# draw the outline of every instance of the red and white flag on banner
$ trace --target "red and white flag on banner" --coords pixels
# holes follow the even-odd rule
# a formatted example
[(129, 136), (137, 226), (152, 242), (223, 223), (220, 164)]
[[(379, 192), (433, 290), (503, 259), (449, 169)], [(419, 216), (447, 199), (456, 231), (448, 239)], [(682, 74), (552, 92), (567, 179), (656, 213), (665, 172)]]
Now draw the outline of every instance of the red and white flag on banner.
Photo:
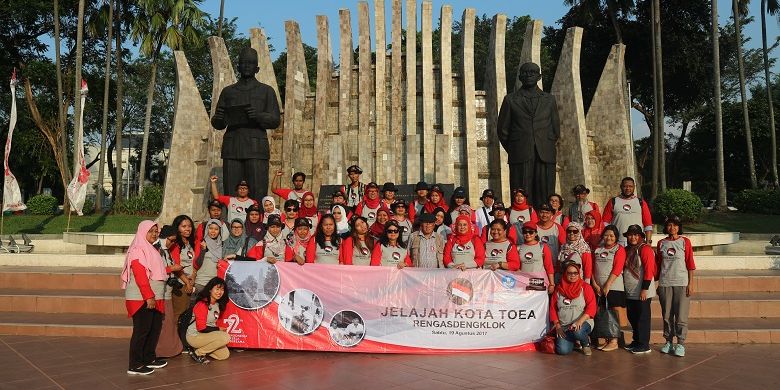
[(82, 211), (86, 196), (87, 186), (90, 174), (86, 167), (84, 154), (83, 133), (83, 116), (86, 96), (88, 91), (86, 80), (82, 79), (82, 83), (80, 92), (81, 98), (81, 109), (78, 114), (80, 119), (79, 123), (79, 127), (76, 131), (75, 143), (79, 146), (77, 160), (78, 168), (74, 172), (73, 178), (69, 184), (67, 190), (69, 201), (72, 209), (76, 211), (79, 216), (84, 215)]
[(2, 211), (5, 212), (6, 210), (15, 211), (25, 210), (28, 207), (23, 203), (20, 189), (17, 180), (10, 170), (8, 162), (12, 143), (13, 134), (17, 119), (17, 113), (15, 91), (17, 83), (15, 68), (10, 81), (10, 86), (12, 97), (12, 102), (10, 116), (9, 130), (5, 147), (4, 162), (3, 206)]

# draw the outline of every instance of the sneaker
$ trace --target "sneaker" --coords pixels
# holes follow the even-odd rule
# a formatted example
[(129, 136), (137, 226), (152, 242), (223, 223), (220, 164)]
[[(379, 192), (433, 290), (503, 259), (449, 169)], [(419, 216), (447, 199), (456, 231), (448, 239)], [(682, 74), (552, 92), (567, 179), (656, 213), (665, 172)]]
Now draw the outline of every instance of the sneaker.
[(685, 355), (685, 348), (683, 344), (677, 344), (675, 348), (674, 347), (673, 355), (679, 357), (684, 357)]
[(127, 373), (131, 375), (148, 375), (154, 372), (154, 369), (147, 366), (141, 366), (143, 367), (135, 368), (127, 370)]
[(200, 356), (196, 354), (194, 352), (190, 354), (190, 357), (196, 362), (200, 364), (208, 364), (210, 361), (204, 356)]
[(675, 349), (671, 342), (667, 341), (664, 345), (660, 350), (661, 353), (668, 354), (674, 349)]
[(146, 365), (147, 367), (156, 369), (159, 368), (164, 368), (168, 363), (167, 361), (160, 359), (155, 359), (153, 362), (149, 363)]
[(586, 356), (591, 356), (592, 354), (592, 350), (590, 346), (583, 346), (582, 349), (583, 354)]
[(633, 354), (646, 354), (652, 352), (652, 350), (648, 347), (640, 347), (638, 346), (633, 348), (629, 351)]
[(630, 352), (632, 351), (632, 349), (638, 346), (636, 342), (632, 342), (629, 344), (624, 346), (624, 349)]

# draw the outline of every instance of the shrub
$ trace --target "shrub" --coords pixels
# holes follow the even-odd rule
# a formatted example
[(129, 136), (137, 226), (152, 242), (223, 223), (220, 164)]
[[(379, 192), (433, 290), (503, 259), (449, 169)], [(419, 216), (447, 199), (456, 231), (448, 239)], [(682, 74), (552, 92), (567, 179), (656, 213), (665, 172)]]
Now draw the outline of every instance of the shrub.
[(94, 213), (95, 209), (95, 205), (94, 201), (91, 197), (87, 197), (83, 205), (82, 210), (83, 214), (85, 214), (85, 215)]
[(132, 197), (120, 203), (114, 205), (113, 210), (115, 213), (137, 215), (157, 215), (162, 209), (163, 187), (158, 185), (145, 187), (142, 195)]
[(671, 189), (656, 197), (653, 203), (654, 207), (654, 219), (657, 221), (663, 221), (667, 216), (676, 215), (684, 222), (691, 222), (695, 221), (702, 215), (703, 209), (703, 205), (698, 196), (688, 191), (680, 189)]
[(740, 192), (734, 197), (733, 204), (739, 211), (747, 213), (772, 214), (780, 214), (780, 190), (767, 190), (759, 189), (755, 190), (747, 189)]
[(50, 195), (44, 195), (43, 194), (34, 196), (27, 201), (27, 209), (31, 214), (38, 215), (50, 215), (54, 214), (57, 207), (59, 203), (57, 199)]

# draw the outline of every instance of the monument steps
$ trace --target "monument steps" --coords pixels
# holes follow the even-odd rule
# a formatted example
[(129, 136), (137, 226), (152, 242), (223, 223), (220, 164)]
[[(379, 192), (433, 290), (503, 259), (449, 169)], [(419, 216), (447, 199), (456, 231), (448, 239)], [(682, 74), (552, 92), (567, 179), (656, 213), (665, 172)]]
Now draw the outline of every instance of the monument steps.
[[(780, 318), (735, 317), (735, 318), (701, 319), (694, 319), (689, 322), (689, 329), (685, 344), (710, 343), (722, 344), (729, 343), (750, 344), (748, 343), (780, 344)], [(663, 333), (663, 321), (659, 318), (654, 318), (652, 322), (651, 343), (659, 344), (664, 342)], [(632, 339), (632, 332), (630, 327), (623, 327), (624, 339), (629, 343)]]
[(89, 314), (126, 314), (125, 299), (121, 290), (34, 290), (0, 289), (0, 312), (66, 313)]
[(132, 333), (132, 321), (127, 315), (52, 313), (4, 312), (0, 312), (0, 334), (13, 335), (40, 336), (100, 337), (129, 339)]

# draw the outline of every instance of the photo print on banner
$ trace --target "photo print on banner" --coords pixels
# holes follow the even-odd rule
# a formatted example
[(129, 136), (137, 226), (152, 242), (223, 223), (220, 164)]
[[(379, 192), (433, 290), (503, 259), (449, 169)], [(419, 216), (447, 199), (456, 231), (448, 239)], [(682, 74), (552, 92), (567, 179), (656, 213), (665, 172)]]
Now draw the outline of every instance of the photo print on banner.
[(320, 299), (316, 294), (309, 290), (305, 289), (296, 289), (283, 296), (279, 305), (278, 313), (279, 321), (284, 328), (291, 333), (302, 336), (307, 335), (315, 331), (321, 325), (324, 315), (324, 309)]
[(266, 262), (249, 262), (235, 261), (227, 268), (225, 281), (229, 292), (230, 300), (238, 307), (247, 310), (254, 310), (262, 308), (272, 302), (278, 292), (280, 284), (280, 280), (278, 271), (274, 265)]
[(350, 310), (344, 310), (335, 314), (330, 322), (328, 330), (331, 338), (337, 345), (344, 347), (353, 347), (362, 341), (366, 332), (364, 319), (357, 313)]

